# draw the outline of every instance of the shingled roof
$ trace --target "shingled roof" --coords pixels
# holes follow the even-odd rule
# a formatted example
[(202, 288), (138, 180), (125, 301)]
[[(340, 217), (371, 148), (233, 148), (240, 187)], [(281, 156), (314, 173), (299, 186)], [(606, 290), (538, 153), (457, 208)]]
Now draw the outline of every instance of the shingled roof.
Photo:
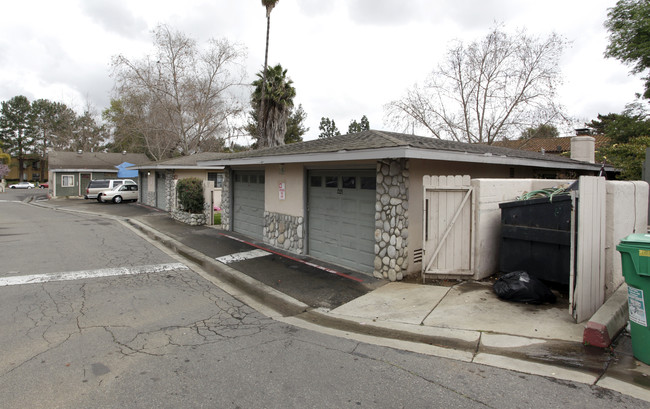
[[(492, 146), (496, 146), (529, 151), (542, 152), (542, 150), (547, 153), (558, 154), (565, 152), (570, 152), (571, 148), (571, 141), (572, 137), (558, 137), (554, 138), (536, 138), (502, 141), (493, 142)], [(610, 144), (611, 140), (607, 136), (601, 135), (594, 135), (595, 143), (595, 149), (597, 150)]]
[(83, 170), (104, 170), (117, 171), (116, 166), (126, 162), (138, 165), (149, 161), (146, 155), (133, 153), (123, 153), (91, 152), (83, 152), (81, 153), (75, 152), (53, 151), (48, 154), (48, 166), (50, 170)]
[[(158, 161), (152, 161), (130, 168), (139, 170), (148, 169), (197, 169), (199, 161), (208, 161), (228, 157), (232, 154), (226, 153), (204, 152)], [(215, 166), (208, 166), (214, 170)], [(217, 166), (216, 168), (221, 168)]]
[(374, 130), (367, 130), (359, 133), (344, 135), (263, 149), (234, 153), (220, 159), (199, 163), (203, 165), (212, 164), (233, 165), (304, 162), (321, 162), (345, 160), (366, 160), (389, 158), (409, 158), (504, 164), (515, 164), (551, 168), (566, 168), (592, 170), (598, 170), (601, 166), (554, 155), (545, 155), (541, 153), (480, 144), (470, 144), (428, 137)]

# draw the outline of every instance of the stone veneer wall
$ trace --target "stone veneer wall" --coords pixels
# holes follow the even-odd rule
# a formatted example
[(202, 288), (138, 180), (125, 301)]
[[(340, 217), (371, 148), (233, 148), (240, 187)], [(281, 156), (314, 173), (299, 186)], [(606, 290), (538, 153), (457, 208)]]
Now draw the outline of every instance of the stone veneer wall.
[(176, 201), (175, 184), (173, 171), (168, 170), (164, 172), (165, 186), (165, 190), (167, 193), (166, 197), (165, 210), (170, 212), (177, 207), (175, 205)]
[(231, 203), (232, 185), (231, 186), (232, 175), (232, 171), (229, 167), (224, 170), (224, 177), (222, 189), (221, 202), (221, 225), (224, 230), (231, 230), (231, 211), (230, 207)]
[(201, 213), (195, 214), (186, 212), (179, 210), (174, 209), (170, 213), (173, 219), (192, 226), (205, 225), (206, 223), (206, 218), (205, 213)]
[(148, 177), (145, 172), (140, 172), (139, 177), (139, 181), (138, 181), (140, 192), (140, 203), (151, 206), (155, 206), (155, 191), (143, 190), (144, 185), (143, 180)]
[(375, 219), (375, 250), (374, 275), (379, 278), (386, 278), (391, 281), (402, 280), (408, 265), (408, 201), (409, 179), (409, 163), (407, 159), (390, 159), (377, 162), (376, 212)]
[(155, 191), (147, 191), (146, 193), (145, 191), (146, 197), (145, 201), (146, 200), (145, 204), (156, 207), (155, 206), (156, 202), (156, 195)]
[(264, 221), (263, 236), (264, 242), (276, 247), (299, 254), (304, 254), (304, 218), (301, 216), (292, 216), (264, 211)]

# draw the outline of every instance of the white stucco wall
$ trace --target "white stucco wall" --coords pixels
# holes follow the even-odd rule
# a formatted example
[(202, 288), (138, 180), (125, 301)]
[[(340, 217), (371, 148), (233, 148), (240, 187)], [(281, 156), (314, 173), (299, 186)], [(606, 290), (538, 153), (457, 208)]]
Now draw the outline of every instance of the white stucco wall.
[(207, 180), (207, 170), (180, 169), (176, 169), (178, 170), (174, 170), (174, 178), (175, 180), (187, 178), (197, 178), (203, 180)]
[(606, 266), (605, 285), (606, 283), (605, 298), (609, 297), (624, 281), (622, 274), (621, 257), (616, 248), (621, 239), (632, 233), (646, 233), (648, 226), (648, 194), (649, 190), (648, 183), (643, 181), (607, 181), (606, 186), (606, 209), (607, 213), (605, 262)]
[(147, 191), (150, 192), (154, 192), (155, 190), (155, 171), (146, 171), (146, 172), (143, 177), (147, 177)]
[[(272, 213), (277, 213), (292, 216), (304, 216), (304, 168), (302, 164), (293, 164), (279, 165), (276, 164), (272, 165), (267, 165), (265, 169), (265, 210)], [(284, 182), (284, 201), (280, 197), (280, 184)]]
[(570, 180), (526, 179), (472, 179), (472, 185), (475, 190), (475, 199), (474, 206), (476, 225), (476, 233), (474, 237), (475, 253), (475, 270), (474, 279), (481, 279), (499, 271), (499, 253), (501, 237), (501, 210), (498, 203), (514, 201), (519, 196), (524, 193), (574, 182)]
[[(407, 275), (421, 274), (422, 263), (413, 263), (414, 250), (423, 248), (423, 193), (422, 178), (426, 175), (469, 175), (473, 178), (486, 178), (484, 179), (471, 179), (478, 184), (488, 184), (492, 181), (495, 185), (485, 185), (482, 192), (485, 196), (483, 206), (487, 206), (482, 213), (475, 215), (479, 228), (495, 229), (493, 221), (497, 221), (497, 233), (500, 234), (500, 210), (498, 206), (498, 199), (502, 202), (513, 200), (524, 192), (553, 186), (566, 182), (555, 179), (532, 179), (534, 173), (533, 169), (516, 167), (514, 171), (516, 179), (510, 179), (511, 166), (428, 161), (420, 160), (411, 160), (410, 167), (409, 213), (409, 258)], [(495, 273), (498, 266), (498, 254), (491, 251), (498, 250), (499, 240), (482, 239), (475, 250), (475, 266), (483, 277)], [(492, 235), (491, 231), (486, 231), (488, 238)], [(476, 210), (476, 203), (472, 206)], [(475, 195), (475, 200), (480, 196)], [(492, 259), (496, 260), (496, 265)]]
[[(482, 279), (499, 271), (500, 230), (501, 214), (499, 203), (511, 201), (523, 193), (573, 182), (572, 180), (514, 179), (472, 179), (472, 185), (475, 190), (474, 206), (476, 225), (474, 240), (475, 252), (474, 279)], [(648, 226), (648, 203), (649, 185), (643, 181), (606, 181), (606, 222), (605, 267), (605, 295), (606, 299), (616, 291), (624, 281), (622, 274), (620, 254), (615, 249), (621, 239), (632, 233), (646, 233)], [(417, 264), (418, 270), (422, 264)]]

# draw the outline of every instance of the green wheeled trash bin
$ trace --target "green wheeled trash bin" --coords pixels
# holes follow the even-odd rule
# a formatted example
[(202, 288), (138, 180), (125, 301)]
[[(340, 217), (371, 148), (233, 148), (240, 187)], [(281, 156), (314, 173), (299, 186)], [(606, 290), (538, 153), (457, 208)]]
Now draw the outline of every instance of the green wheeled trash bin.
[(616, 248), (621, 254), (623, 276), (628, 286), (628, 301), (631, 336), (634, 357), (643, 362), (650, 365), (650, 332), (646, 301), (650, 296), (650, 234), (633, 234), (623, 238)]

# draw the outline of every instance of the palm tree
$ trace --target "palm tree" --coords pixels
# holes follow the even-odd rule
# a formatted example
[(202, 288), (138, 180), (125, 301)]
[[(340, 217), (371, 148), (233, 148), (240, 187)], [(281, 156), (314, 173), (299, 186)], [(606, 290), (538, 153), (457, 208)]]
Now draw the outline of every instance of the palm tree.
[(257, 126), (261, 131), (258, 140), (258, 147), (270, 147), (284, 144), (284, 139), (287, 129), (287, 121), (293, 107), (293, 102), (296, 92), (291, 79), (287, 77), (287, 71), (280, 64), (268, 68), (266, 81), (263, 74), (257, 73), (258, 79), (251, 84), (255, 87), (251, 99), (251, 103), (253, 107), (254, 111), (258, 112), (257, 119)]
[[(266, 9), (267, 26), (266, 35), (265, 60), (263, 69), (262, 84), (265, 84), (267, 76), (268, 56), (269, 41), (270, 27), (270, 18), (271, 12), (279, 0), (262, 0), (262, 4)], [(264, 132), (264, 127), (260, 126), (266, 121), (259, 121), (259, 126), (258, 132), (260, 141), (266, 139), (269, 143), (271, 139), (267, 137)], [(261, 87), (262, 92), (260, 100), (261, 102), (259, 108), (261, 114), (264, 110), (265, 96), (265, 92), (266, 86)]]

